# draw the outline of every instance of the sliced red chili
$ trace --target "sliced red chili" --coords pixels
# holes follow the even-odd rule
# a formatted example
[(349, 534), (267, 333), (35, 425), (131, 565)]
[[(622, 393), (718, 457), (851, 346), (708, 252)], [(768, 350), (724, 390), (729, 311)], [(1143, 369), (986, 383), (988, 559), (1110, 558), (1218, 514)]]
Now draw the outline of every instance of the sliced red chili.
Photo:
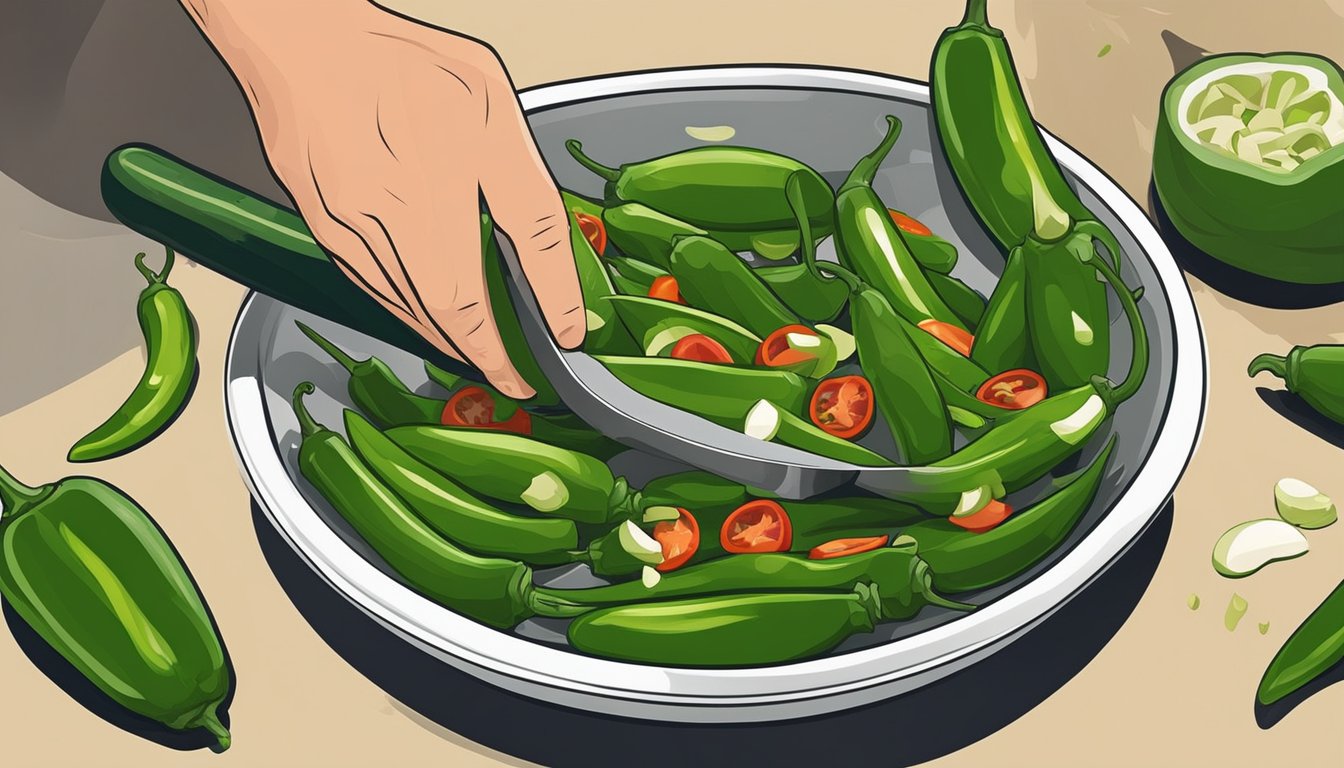
[(818, 560), (838, 558), (857, 554), (877, 549), (886, 545), (889, 539), (887, 535), (880, 536), (847, 538), (843, 538), (830, 541), (812, 548), (809, 552), (809, 559)]
[(678, 508), (679, 515), (676, 520), (659, 522), (655, 525), (652, 535), (662, 548), (663, 560), (655, 569), (662, 572), (674, 570), (688, 561), (697, 552), (700, 542), (700, 529), (694, 516), (685, 508)]
[(1018, 410), (1027, 408), (1045, 399), (1048, 395), (1047, 386), (1041, 375), (1028, 369), (1013, 369), (990, 378), (981, 385), (976, 395), (979, 400), (1006, 409)]
[(479, 386), (467, 385), (454, 392), (446, 403), (441, 416), (441, 423), (450, 426), (502, 431), (525, 435), (531, 435), (531, 415), (519, 407), (509, 419), (501, 422), (494, 419), (495, 407), (494, 400), (489, 392)]
[(816, 358), (816, 354), (795, 348), (789, 344), (788, 335), (797, 334), (815, 337), (819, 336), (814, 330), (802, 325), (788, 325), (775, 330), (764, 339), (758, 348), (755, 364), (773, 367), (782, 367), (802, 363)]
[(653, 280), (648, 292), (649, 297), (682, 304), (686, 303), (680, 294), (677, 279), (669, 275), (658, 276)]
[(734, 510), (725, 521), (720, 532), (720, 543), (726, 552), (737, 554), (787, 551), (792, 544), (792, 525), (787, 513), (775, 500), (757, 499), (746, 503)]
[(850, 439), (864, 432), (873, 420), (873, 393), (871, 383), (864, 377), (857, 374), (826, 379), (819, 383), (811, 398), (809, 413), (812, 422), (824, 431), (841, 438)]
[(603, 255), (607, 244), (607, 235), (604, 223), (600, 218), (587, 213), (575, 211), (574, 216), (581, 232), (591, 245), (598, 255)]
[(955, 516), (949, 516), (948, 521), (969, 531), (978, 533), (987, 531), (997, 526), (1009, 517), (1013, 511), (1010, 506), (998, 500), (993, 500), (980, 510), (969, 515), (959, 517)]
[(720, 342), (704, 334), (690, 334), (683, 337), (671, 348), (670, 357), (678, 359), (710, 363), (730, 364), (734, 362), (730, 353)]
[(918, 327), (926, 331), (958, 352), (969, 358), (974, 341), (974, 336), (969, 332), (957, 326), (944, 322), (932, 319), (927, 319), (918, 323)]
[(892, 209), (888, 209), (888, 212), (893, 221), (901, 231), (919, 236), (930, 236), (933, 234), (931, 230), (921, 222), (899, 211)]

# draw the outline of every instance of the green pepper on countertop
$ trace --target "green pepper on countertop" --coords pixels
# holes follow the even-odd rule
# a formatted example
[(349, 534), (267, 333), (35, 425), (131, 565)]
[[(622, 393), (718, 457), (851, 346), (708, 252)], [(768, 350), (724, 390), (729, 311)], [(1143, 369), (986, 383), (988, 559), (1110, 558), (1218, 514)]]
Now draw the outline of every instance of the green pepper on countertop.
[(798, 232), (791, 209), (786, 205), (781, 194), (788, 176), (799, 173), (816, 236), (829, 234), (834, 193), (819, 173), (794, 159), (759, 149), (730, 146), (699, 147), (616, 168), (605, 167), (584, 155), (581, 142), (570, 139), (565, 147), (581, 165), (606, 180), (605, 202), (609, 211), (622, 203), (638, 202), (665, 216), (702, 229), (733, 251), (755, 250), (761, 257), (776, 258), (798, 248)]
[(191, 393), (197, 371), (197, 339), (194, 321), (181, 294), (165, 282), (174, 264), (175, 254), (169, 248), (161, 271), (154, 273), (144, 263), (145, 253), (139, 253), (134, 260), (135, 267), (149, 284), (141, 292), (137, 304), (137, 313), (146, 348), (146, 362), (141, 378), (129, 397), (106, 421), (74, 444), (67, 457), (70, 462), (96, 461), (123, 454), (146, 443), (169, 425), (185, 406)]
[(1344, 424), (1344, 345), (1321, 345), (1311, 346), (1294, 346), (1285, 357), (1266, 353), (1258, 356), (1248, 366), (1248, 375), (1254, 376), (1262, 372), (1268, 372), (1284, 380), (1287, 390), (1298, 396), (1320, 414), (1340, 424)]
[(972, 607), (944, 600), (928, 588), (929, 573), (914, 559), (907, 573), (892, 582), (859, 583), (849, 592), (782, 592), (728, 595), (601, 608), (579, 617), (569, 626), (568, 637), (572, 647), (589, 654), (631, 662), (673, 667), (741, 667), (777, 664), (826, 653), (854, 634), (873, 631), (876, 623), (911, 618), (928, 604), (966, 611)]
[(536, 511), (582, 523), (601, 524), (624, 518), (636, 507), (638, 494), (631, 492), (624, 478), (616, 479), (603, 461), (586, 454), (555, 446), (521, 435), (496, 431), (464, 431), (438, 426), (402, 426), (385, 432), (391, 440), (421, 461), (477, 493), (510, 503), (522, 502)]
[[(318, 244), (298, 214), (182, 162), (152, 147), (129, 145), (113, 151), (106, 160), (101, 179), (102, 198), (110, 211), (130, 228), (243, 285), (292, 306), (355, 329), (420, 356), (460, 367), (342, 273)], [(527, 346), (508, 291), (489, 216), (481, 216), (481, 248), (492, 312), (510, 360), (537, 394), (530, 402), (545, 406), (559, 402)]]
[(300, 473), (382, 558), (415, 590), (444, 606), (494, 628), (509, 628), (534, 615), (560, 617), (576, 615), (581, 609), (535, 591), (531, 569), (521, 563), (504, 559), (482, 557), (465, 552), (445, 539), (421, 519), (366, 466), (338, 434), (319, 425), (303, 406), (302, 397), (315, 389), (310, 382), (302, 382), (294, 390), (293, 406), (300, 425), (301, 439), (298, 461)]
[[(952, 430), (945, 402), (929, 366), (884, 294), (864, 283), (858, 276), (841, 266), (828, 264), (823, 268), (838, 277), (849, 289), (850, 318), (861, 367), (873, 390), (874, 401), (878, 411), (890, 429), (899, 459), (905, 464), (922, 464), (946, 457), (952, 451)], [(804, 233), (804, 263), (819, 276), (822, 268), (816, 260), (815, 248), (807, 245), (806, 220), (800, 220)], [(792, 204), (801, 205), (797, 187), (790, 184), (786, 194)]]
[(1344, 659), (1344, 582), (1341, 582), (1292, 634), (1276, 654), (1265, 671), (1257, 690), (1257, 700), (1263, 705), (1270, 705), (1298, 690)]
[(792, 372), (774, 369), (745, 368), (677, 359), (639, 357), (593, 356), (617, 378), (642, 395), (733, 429), (740, 429), (748, 412), (759, 399), (767, 399), (784, 409), (797, 413), (803, 413), (812, 388), (806, 379)]
[(231, 690), (232, 677), (220, 639), (200, 593), (174, 548), (138, 504), (115, 487), (90, 477), (71, 477), (37, 488), (25, 486), (0, 467), (0, 593), (20, 617), (62, 657), (119, 705), (177, 730), (203, 728), (216, 738), (215, 751), (227, 750), (232, 738), (221, 721), (223, 703)]
[(840, 188), (835, 209), (836, 244), (840, 263), (881, 294), (902, 317), (915, 324), (932, 319), (963, 329), (964, 324), (932, 287), (923, 270), (910, 251), (892, 218), (872, 187), (876, 171), (896, 142), (901, 130), (901, 122), (895, 116), (887, 116), (888, 130), (878, 147), (859, 161)]
[(1087, 466), (1042, 500), (1018, 512), (996, 527), (984, 532), (973, 532), (944, 519), (925, 520), (905, 528), (900, 532), (915, 539), (917, 553), (929, 563), (935, 589), (948, 594), (986, 588), (1002, 583), (1022, 573), (1055, 550), (1075, 527), (1096, 496), (1117, 440), (1113, 435), (1102, 450)]

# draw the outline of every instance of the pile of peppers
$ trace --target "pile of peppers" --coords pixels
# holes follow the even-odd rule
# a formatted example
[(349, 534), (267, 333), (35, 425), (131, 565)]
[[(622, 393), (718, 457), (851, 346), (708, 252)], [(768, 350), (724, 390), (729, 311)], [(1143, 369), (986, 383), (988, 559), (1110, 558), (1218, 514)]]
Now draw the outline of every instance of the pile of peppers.
[[(584, 349), (638, 392), (718, 424), (860, 466), (906, 466), (900, 487), (852, 488), (805, 502), (773, 498), (701, 469), (666, 475), (635, 489), (605, 463), (623, 448), (568, 414), (511, 399), (427, 363), (426, 371), (444, 396), (413, 393), (381, 360), (358, 360), (305, 325), (300, 329), (349, 376), (343, 435), (314, 421), (303, 404), (308, 382), (295, 389), (294, 407), (301, 429), (300, 470), (314, 488), (414, 590), (490, 627), (507, 628), (534, 616), (569, 619), (569, 645), (585, 654), (649, 664), (720, 667), (781, 663), (816, 656), (883, 621), (908, 620), (927, 606), (960, 612), (974, 607), (944, 596), (1002, 585), (1049, 557), (1076, 528), (1103, 485), (1116, 438), (1095, 449), (1104, 424), (1143, 384), (1149, 348), (1136, 293), (1120, 277), (1118, 242), (1070, 190), (1028, 114), (1002, 34), (987, 24), (984, 0), (970, 0), (964, 22), (944, 33), (933, 55), (934, 116), (949, 164), (970, 205), (1006, 257), (1000, 280), (988, 299), (953, 276), (957, 248), (880, 197), (873, 182), (901, 134), (901, 121), (888, 116), (884, 134), (836, 190), (799, 160), (752, 147), (700, 147), (612, 168), (591, 158), (577, 139), (566, 144), (576, 160), (606, 182), (601, 201), (563, 192), (589, 323)], [(1123, 381), (1112, 383), (1108, 288), (1126, 318), (1133, 351)], [(564, 590), (535, 583), (532, 569), (583, 563), (609, 585)], [(1090, 454), (1079, 469), (1016, 510), (1010, 500), (1082, 453)], [(817, 259), (817, 242), (834, 236), (838, 262)]]

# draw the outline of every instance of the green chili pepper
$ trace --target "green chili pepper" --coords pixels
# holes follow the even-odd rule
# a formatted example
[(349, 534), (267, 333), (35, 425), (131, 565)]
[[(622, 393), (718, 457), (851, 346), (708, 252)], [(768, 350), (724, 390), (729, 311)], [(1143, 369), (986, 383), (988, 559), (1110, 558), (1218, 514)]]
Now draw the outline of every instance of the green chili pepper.
[(751, 369), (674, 359), (602, 356), (593, 356), (615, 376), (628, 386), (645, 396), (734, 429), (740, 429), (746, 414), (759, 399), (766, 399), (795, 414), (804, 412), (811, 388), (806, 379), (792, 372), (773, 369)]
[(179, 730), (203, 728), (216, 738), (215, 751), (227, 749), (232, 738), (219, 717), (233, 680), (218, 635), (199, 592), (174, 549), (138, 504), (113, 486), (89, 477), (73, 477), (36, 488), (25, 486), (0, 467), (0, 592), (11, 607), (41, 638), (114, 701), (133, 712)]
[(769, 288), (789, 310), (806, 320), (813, 322), (829, 322), (839, 315), (848, 299), (849, 293), (843, 284), (835, 281), (818, 281), (805, 264), (756, 267), (754, 272)]
[[(815, 170), (793, 159), (759, 149), (728, 146), (700, 147), (614, 169), (602, 166), (583, 154), (580, 142), (570, 139), (565, 146), (579, 163), (607, 181), (605, 199), (609, 209), (623, 203), (637, 202), (665, 215), (705, 230), (733, 251), (753, 250), (761, 240), (771, 241), (771, 247), (758, 249), (767, 258), (782, 251), (776, 244), (798, 236), (794, 218), (780, 194), (788, 177), (798, 172), (815, 233), (820, 237), (830, 232), (833, 191)], [(643, 258), (640, 254), (626, 251), (627, 255)]]
[(571, 645), (582, 652), (631, 662), (669, 666), (708, 667), (738, 667), (781, 663), (825, 653), (856, 633), (872, 631), (876, 622), (909, 619), (928, 603), (963, 609), (969, 607), (942, 600), (917, 581), (914, 567), (905, 578), (895, 583), (859, 584), (850, 593), (824, 593), (796, 592), (732, 595), (602, 608), (582, 616), (570, 624), (568, 635)]
[(782, 327), (800, 324), (799, 318), (789, 311), (743, 260), (716, 240), (705, 237), (686, 237), (677, 242), (670, 258), (670, 272), (677, 280), (679, 291), (689, 304), (731, 319), (762, 339)]
[(572, 215), (569, 229), (571, 249), (574, 255), (587, 318), (587, 331), (583, 347), (589, 353), (625, 354), (637, 351), (636, 344), (625, 327), (616, 316), (614, 308), (605, 300), (616, 293), (604, 264)]
[[(441, 352), (343, 274), (322, 249), (298, 215), (148, 146), (125, 146), (109, 154), (102, 173), (102, 199), (114, 215), (132, 229), (165, 244), (226, 277), (290, 305), (360, 331), (422, 357), (447, 361)], [(492, 310), (510, 361), (537, 392), (533, 402), (544, 405), (559, 402), (525, 341), (505, 280), (488, 216), (482, 216), (482, 252)]]
[(138, 299), (137, 312), (146, 347), (146, 363), (141, 378), (130, 396), (105, 422), (75, 443), (66, 457), (72, 462), (96, 461), (128, 452), (146, 443), (168, 426), (184, 407), (191, 393), (197, 370), (197, 340), (193, 319), (180, 293), (165, 283), (174, 263), (174, 252), (168, 248), (163, 269), (155, 275), (144, 263), (145, 252), (135, 256), (135, 267), (149, 283)]
[(381, 427), (409, 424), (441, 424), (445, 402), (441, 400), (414, 394), (385, 362), (375, 357), (357, 360), (302, 322), (296, 321), (297, 327), (349, 374), (347, 389), (353, 403), (367, 416)]
[(762, 340), (746, 328), (731, 320), (691, 307), (649, 297), (615, 296), (605, 301), (615, 308), (617, 315), (637, 341), (644, 354), (651, 356), (665, 355), (683, 337), (693, 334), (703, 334), (721, 343), (738, 364), (752, 364)]
[(582, 213), (601, 220), (604, 214), (604, 209), (601, 203), (590, 200), (567, 190), (560, 189), (561, 200), (565, 207), (571, 214)]
[(478, 554), (518, 560), (531, 565), (554, 565), (572, 561), (570, 552), (578, 548), (578, 532), (574, 521), (564, 519), (521, 517), (504, 512), (477, 498), (448, 478), (408, 453), (356, 412), (346, 410), (344, 420), (349, 442), (366, 467), (413, 512), (442, 536)]
[(708, 510), (723, 508), (730, 512), (748, 499), (747, 489), (742, 485), (702, 470), (691, 470), (657, 478), (644, 485), (641, 494), (642, 509), (647, 510), (656, 506), (682, 507), (691, 511), (698, 518)]
[[(949, 410), (955, 421), (959, 411), (972, 414), (977, 417), (998, 423), (1005, 421), (1023, 412), (1022, 410), (1003, 408), (984, 401), (964, 389), (931, 364), (930, 370)], [(977, 428), (982, 425), (962, 423), (965, 427)]]
[(404, 426), (389, 430), (386, 435), (413, 456), (477, 493), (511, 503), (522, 502), (538, 511), (579, 522), (598, 524), (618, 519), (633, 508), (636, 494), (631, 494), (624, 479), (617, 480), (603, 462), (589, 455), (547, 444), (525, 436), (495, 431), (462, 431), (432, 426)]
[(987, 303), (985, 298), (961, 280), (946, 274), (926, 270), (926, 277), (934, 289), (969, 331), (975, 332), (986, 310)]
[[(871, 386), (878, 411), (890, 429), (900, 460), (907, 464), (921, 464), (948, 456), (952, 448), (952, 431), (945, 403), (927, 363), (886, 297), (843, 267), (827, 264), (825, 269), (838, 276), (850, 290), (850, 318), (860, 364)], [(814, 247), (809, 242), (806, 219), (800, 219), (804, 234), (804, 263), (820, 276)], [(796, 205), (801, 202), (796, 185), (788, 184), (787, 197)]]
[(1028, 327), (1025, 268), (1022, 248), (1016, 247), (1009, 252), (1003, 271), (986, 308), (971, 351), (971, 359), (988, 372), (998, 373), (1018, 369), (1036, 370), (1038, 366), (1032, 346)]
[(897, 226), (905, 243), (916, 260), (927, 273), (947, 275), (953, 270), (958, 260), (958, 251), (952, 243), (929, 230), (919, 221), (898, 210), (889, 209), (893, 215), (919, 226), (924, 231), (913, 231), (911, 227), (898, 222)]
[(890, 466), (892, 462), (880, 454), (857, 444), (824, 431), (811, 422), (803, 419), (794, 413), (763, 399), (755, 404), (745, 417), (741, 430), (749, 436), (768, 441), (776, 441), (818, 455), (861, 466)]
[(1344, 582), (1340, 583), (1292, 634), (1272, 659), (1262, 678), (1257, 691), (1257, 700), (1263, 705), (1273, 704), (1304, 686), (1344, 659)]
[(961, 328), (963, 323), (934, 290), (872, 186), (875, 173), (894, 145), (901, 131), (901, 122), (893, 116), (888, 116), (888, 132), (875, 150), (858, 162), (840, 189), (836, 201), (835, 213), (837, 250), (841, 264), (879, 292), (901, 316), (914, 324), (932, 318)]
[(1075, 527), (1096, 496), (1117, 439), (1113, 435), (1103, 449), (1085, 468), (1044, 499), (1018, 512), (999, 525), (985, 532), (972, 532), (944, 519), (925, 520), (905, 528), (901, 533), (916, 540), (918, 555), (927, 561), (933, 574), (933, 585), (942, 592), (955, 593), (985, 588), (1002, 583), (1022, 573), (1052, 552)]
[(623, 256), (606, 256), (605, 260), (611, 272), (619, 275), (630, 284), (630, 290), (624, 291), (630, 295), (647, 296), (655, 279), (669, 275), (665, 270), (636, 258)]
[(614, 287), (619, 294), (634, 296), (643, 296), (647, 294), (650, 287), (626, 277), (614, 266), (608, 262), (607, 267), (608, 273)]
[(628, 203), (614, 206), (605, 211), (603, 220), (611, 243), (625, 256), (665, 269), (669, 268), (672, 249), (679, 238), (691, 236), (710, 236), (707, 231), (659, 212), (639, 203)]
[[(861, 537), (902, 533), (907, 527), (928, 520), (927, 516), (917, 507), (888, 499), (862, 496), (814, 501), (778, 501), (789, 517), (791, 529), (791, 543), (788, 551), (805, 554), (815, 547), (840, 538)], [(865, 555), (852, 555), (835, 559), (843, 561)]]
[(1094, 251), (1093, 240), (1097, 233), (1095, 222), (1077, 222), (1063, 238), (1047, 243), (1029, 235), (1021, 247), (1025, 290), (1028, 336), (1040, 372), (1051, 388), (1067, 388), (1087, 382), (1092, 376), (1106, 374), (1110, 356), (1109, 323), (1105, 285), (1098, 281), (1092, 266), (1081, 258)]
[(316, 423), (302, 403), (302, 396), (315, 390), (312, 384), (304, 381), (294, 390), (293, 403), (302, 433), (298, 462), (301, 473), (374, 550), (413, 588), (444, 606), (489, 626), (506, 629), (534, 615), (565, 617), (582, 610), (534, 590), (531, 569), (516, 561), (478, 556), (465, 552), (441, 537), (420, 518), (365, 465), (339, 435)]
[(1263, 354), (1256, 357), (1247, 369), (1250, 376), (1266, 371), (1284, 380), (1287, 390), (1300, 397), (1317, 412), (1336, 422), (1344, 424), (1344, 345), (1323, 345), (1293, 347), (1286, 356)]

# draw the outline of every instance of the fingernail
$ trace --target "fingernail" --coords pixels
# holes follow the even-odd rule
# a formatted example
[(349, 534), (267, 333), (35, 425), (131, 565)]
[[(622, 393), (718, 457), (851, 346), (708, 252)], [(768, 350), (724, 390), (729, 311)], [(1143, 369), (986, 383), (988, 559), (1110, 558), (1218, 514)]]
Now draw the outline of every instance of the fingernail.
[(573, 324), (559, 330), (556, 337), (558, 343), (562, 348), (569, 349), (576, 349), (584, 342), (586, 328), (583, 325)]
[(516, 399), (526, 399), (535, 395), (535, 391), (520, 381), (508, 379), (497, 381), (495, 386), (504, 394), (509, 397)]

